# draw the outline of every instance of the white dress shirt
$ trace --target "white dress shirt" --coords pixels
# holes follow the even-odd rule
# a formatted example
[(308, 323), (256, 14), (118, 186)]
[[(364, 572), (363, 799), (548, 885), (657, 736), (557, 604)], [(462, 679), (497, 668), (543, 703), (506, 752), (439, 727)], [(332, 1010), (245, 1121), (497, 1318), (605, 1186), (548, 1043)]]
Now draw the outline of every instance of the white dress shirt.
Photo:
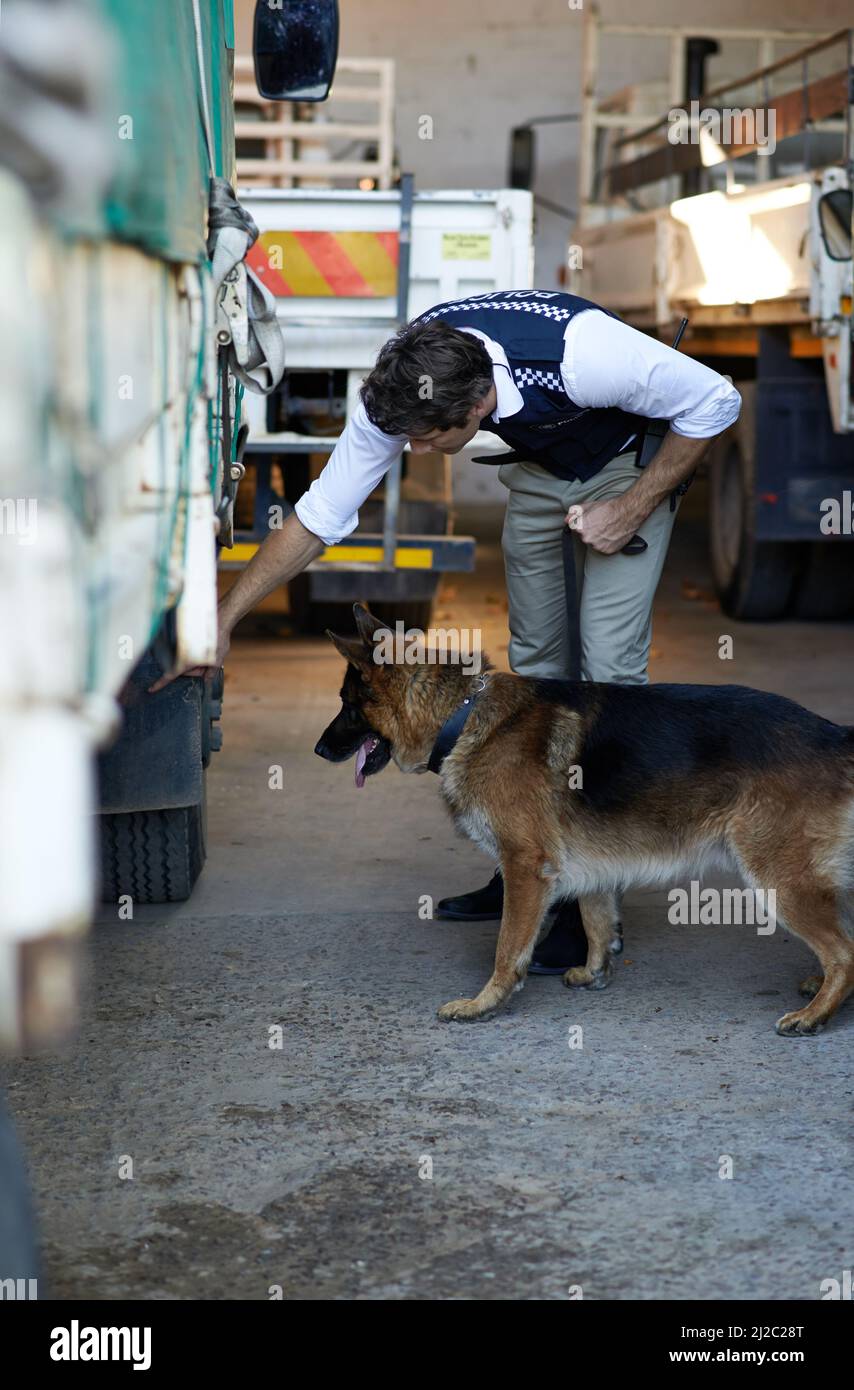
[[(722, 432), (739, 416), (741, 396), (728, 381), (710, 368), (595, 308), (576, 313), (566, 328), (561, 378), (569, 399), (582, 408), (613, 407), (648, 419), (669, 419), (672, 432), (691, 438), (710, 438)], [(360, 400), (320, 475), (294, 506), (300, 523), (330, 546), (356, 530), (359, 507), (382, 479), (407, 443), (407, 436), (389, 436), (372, 424)], [(491, 417), (496, 423), (519, 412), (524, 404), (501, 345), (475, 329), (464, 329), (482, 340), (492, 359), (497, 405)]]

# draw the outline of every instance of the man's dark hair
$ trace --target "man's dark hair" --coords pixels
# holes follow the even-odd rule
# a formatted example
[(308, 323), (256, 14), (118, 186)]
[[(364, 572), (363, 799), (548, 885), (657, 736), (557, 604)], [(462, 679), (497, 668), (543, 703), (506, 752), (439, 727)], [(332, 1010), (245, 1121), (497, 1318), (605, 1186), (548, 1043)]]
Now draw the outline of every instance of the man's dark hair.
[(415, 321), (401, 330), (382, 347), (374, 367), (363, 383), (361, 397), (370, 420), (384, 433), (419, 438), (435, 430), (443, 431), (464, 426), (473, 406), (485, 396), (493, 384), (491, 359), (482, 341), (437, 319), (427, 322)]

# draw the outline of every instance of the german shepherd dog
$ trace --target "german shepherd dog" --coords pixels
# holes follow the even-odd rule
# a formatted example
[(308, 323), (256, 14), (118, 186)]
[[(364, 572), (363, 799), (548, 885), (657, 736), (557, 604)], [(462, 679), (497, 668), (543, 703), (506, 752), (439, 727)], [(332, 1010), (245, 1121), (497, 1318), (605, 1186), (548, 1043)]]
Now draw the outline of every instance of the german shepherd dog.
[(777, 1020), (776, 1031), (785, 1036), (815, 1035), (854, 989), (854, 925), (846, 897), (854, 884), (854, 728), (838, 726), (781, 697), (738, 686), (659, 685), (630, 686), (531, 679), (497, 672), (486, 663), (480, 676), (458, 664), (378, 664), (375, 634), (386, 627), (363, 607), (354, 605), (358, 637), (328, 635), (348, 664), (341, 695), (343, 708), (319, 739), (315, 752), (336, 763), (357, 755), (357, 785), (393, 760), (403, 772), (425, 772), (444, 722), (468, 699), (471, 712), (439, 771), (441, 792), (458, 830), (500, 861), (506, 890), (493, 973), (476, 998), (455, 999), (438, 1010), (442, 1020), (477, 1020), (493, 1013), (524, 981), (532, 952), (551, 905), (562, 897), (578, 896), (588, 944), (587, 964), (566, 971), (565, 985), (598, 990), (610, 982), (619, 892), (633, 885), (670, 882), (714, 865), (738, 870), (751, 888), (775, 889), (778, 917), (816, 952), (822, 972), (803, 981), (801, 991), (811, 1002)]

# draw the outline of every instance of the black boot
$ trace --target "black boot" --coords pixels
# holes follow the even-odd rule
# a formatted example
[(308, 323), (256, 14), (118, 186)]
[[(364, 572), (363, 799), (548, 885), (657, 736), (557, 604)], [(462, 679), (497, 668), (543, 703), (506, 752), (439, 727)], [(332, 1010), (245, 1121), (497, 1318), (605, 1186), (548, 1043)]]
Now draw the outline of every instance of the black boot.
[(497, 920), (501, 918), (503, 908), (504, 886), (500, 868), (485, 887), (475, 891), (455, 897), (442, 899), (437, 905), (437, 916), (442, 919), (469, 921)]
[(571, 967), (586, 964), (588, 945), (583, 926), (577, 899), (564, 899), (556, 907), (552, 926), (548, 934), (539, 943), (535, 949), (529, 967), (528, 974), (554, 975), (562, 974)]

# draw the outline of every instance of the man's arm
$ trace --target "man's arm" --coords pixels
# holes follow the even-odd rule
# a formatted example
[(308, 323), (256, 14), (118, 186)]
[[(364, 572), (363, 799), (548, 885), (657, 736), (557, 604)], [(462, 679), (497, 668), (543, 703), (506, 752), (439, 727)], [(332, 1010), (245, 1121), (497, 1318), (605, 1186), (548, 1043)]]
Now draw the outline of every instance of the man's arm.
[(149, 689), (154, 693), (166, 686), (178, 675), (202, 676), (222, 665), (230, 647), (232, 631), (237, 623), (279, 585), (286, 582), (302, 571), (325, 547), (322, 540), (304, 527), (295, 514), (290, 514), (279, 530), (271, 531), (234, 584), (223, 597), (218, 606), (218, 631), (216, 656), (212, 668), (196, 667), (163, 675)]
[[(288, 582), (308, 566), (328, 545), (333, 545), (357, 528), (359, 508), (403, 450), (406, 438), (386, 435), (371, 423), (360, 400), (321, 473), (296, 504), (295, 513), (288, 516), (281, 528), (271, 531), (219, 605), (217, 651), (214, 666), (221, 665), (230, 646), (231, 633), (238, 622), (278, 586)], [(151, 689), (156, 690), (167, 684), (176, 673), (162, 677)], [(183, 674), (203, 674), (206, 668), (193, 668)]]
[(236, 624), (276, 588), (293, 578), (310, 564), (325, 548), (324, 541), (307, 529), (295, 513), (288, 516), (279, 530), (271, 531), (250, 562), (240, 573), (236, 582), (222, 599), (219, 606), (219, 619), (220, 631), (230, 634)]
[(668, 419), (672, 425), (656, 455), (622, 496), (571, 509), (567, 520), (583, 541), (606, 555), (620, 550), (661, 502), (694, 471), (712, 441), (737, 418), (742, 400), (732, 384), (713, 370), (597, 310), (587, 310), (574, 319), (567, 331), (562, 376), (567, 393), (578, 405), (595, 408), (613, 406), (647, 419)]
[(281, 528), (270, 533), (220, 605), (221, 624), (230, 632), (237, 622), (278, 586), (287, 582), (299, 573), (329, 545), (334, 545), (355, 529), (358, 523), (358, 509), (380, 481), (402, 450), (406, 439), (385, 435), (373, 425), (359, 401), (321, 474), (296, 504), (295, 513), (287, 518)]

